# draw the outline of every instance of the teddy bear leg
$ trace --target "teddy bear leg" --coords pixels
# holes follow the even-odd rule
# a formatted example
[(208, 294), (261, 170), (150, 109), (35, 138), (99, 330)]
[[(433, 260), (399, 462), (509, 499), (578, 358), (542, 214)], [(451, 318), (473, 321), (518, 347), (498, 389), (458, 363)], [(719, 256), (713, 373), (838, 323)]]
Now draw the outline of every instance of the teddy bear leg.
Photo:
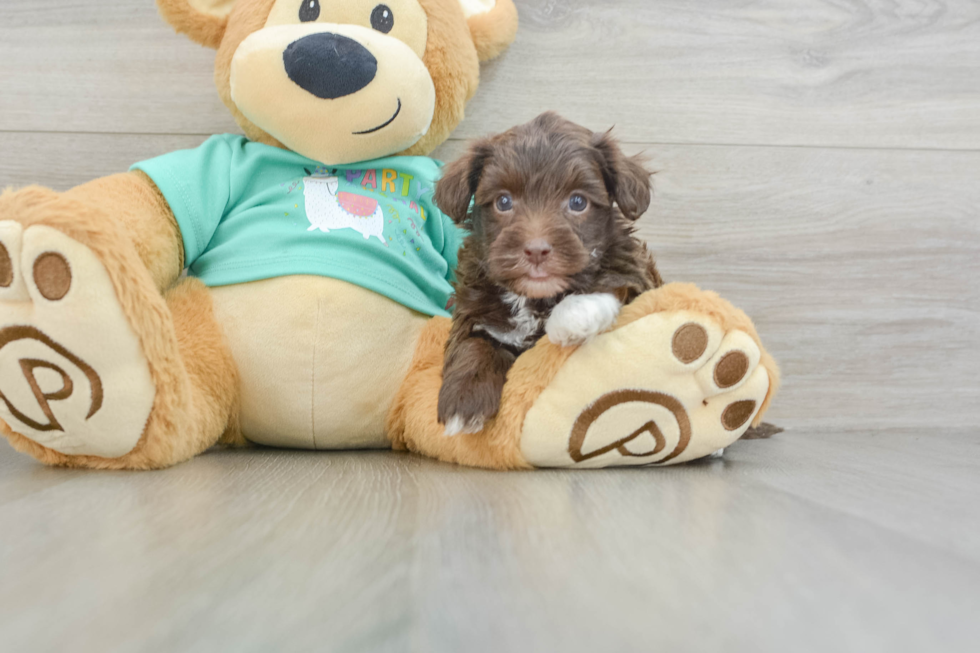
[(15, 448), (49, 464), (78, 467), (140, 469), (164, 467), (190, 457), (217, 441), (234, 421), (237, 382), (233, 363), (211, 310), (209, 292), (198, 281), (186, 281), (162, 296), (126, 234), (101, 214), (41, 189), (0, 197), (0, 430)]
[(433, 320), (420, 341), (415, 359), (389, 418), (389, 434), (396, 448), (404, 448), (445, 461), (496, 469), (674, 464), (710, 455), (738, 439), (751, 423), (759, 422), (779, 384), (779, 368), (765, 350), (748, 316), (717, 295), (688, 284), (671, 284), (645, 294), (625, 308), (614, 329), (579, 347), (560, 347), (545, 339), (520, 356), (509, 373), (498, 416), (480, 433), (447, 438), (436, 420), (436, 404), (441, 381), (442, 349), (450, 327), (449, 320)]

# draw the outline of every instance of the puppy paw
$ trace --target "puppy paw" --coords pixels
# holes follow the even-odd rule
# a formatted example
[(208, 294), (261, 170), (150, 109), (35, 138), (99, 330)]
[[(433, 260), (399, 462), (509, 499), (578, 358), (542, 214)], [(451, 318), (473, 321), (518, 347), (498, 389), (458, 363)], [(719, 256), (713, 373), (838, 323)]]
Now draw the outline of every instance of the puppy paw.
[(495, 416), (499, 409), (503, 378), (497, 378), (491, 374), (486, 374), (486, 370), (474, 370), (463, 374), (453, 374), (446, 378), (440, 391), (438, 406), (438, 415), (439, 423), (445, 425), (445, 436), (451, 437), (463, 434), (473, 434), (481, 432), (487, 422)]
[(570, 346), (583, 344), (611, 327), (615, 322), (623, 306), (616, 297), (607, 293), (582, 295), (570, 295), (560, 302), (553, 310), (545, 326), (545, 330), (551, 341), (561, 346)]
[(446, 421), (444, 433), (446, 437), (452, 437), (463, 434), (473, 434), (478, 433), (483, 430), (485, 423), (484, 418), (479, 416), (466, 418), (459, 414), (455, 414)]

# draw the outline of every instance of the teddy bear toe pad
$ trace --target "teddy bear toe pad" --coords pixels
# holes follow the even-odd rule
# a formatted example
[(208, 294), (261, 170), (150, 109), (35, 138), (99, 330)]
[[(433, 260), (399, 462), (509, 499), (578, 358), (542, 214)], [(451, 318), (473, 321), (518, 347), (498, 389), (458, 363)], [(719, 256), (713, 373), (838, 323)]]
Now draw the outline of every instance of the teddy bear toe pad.
[(652, 314), (602, 336), (575, 352), (530, 410), (524, 423), (520, 449), (529, 463), (538, 467), (595, 467), (676, 464), (710, 455), (740, 438), (760, 408), (769, 388), (769, 375), (760, 364), (761, 351), (749, 335), (741, 331), (724, 332), (710, 318), (688, 311)]
[(68, 455), (92, 455), (110, 458), (122, 456), (132, 450), (140, 439), (153, 404), (155, 389), (139, 340), (126, 319), (106, 270), (90, 250), (51, 227), (35, 226), (24, 230), (18, 222), (0, 221), (0, 417), (13, 430), (43, 446)]

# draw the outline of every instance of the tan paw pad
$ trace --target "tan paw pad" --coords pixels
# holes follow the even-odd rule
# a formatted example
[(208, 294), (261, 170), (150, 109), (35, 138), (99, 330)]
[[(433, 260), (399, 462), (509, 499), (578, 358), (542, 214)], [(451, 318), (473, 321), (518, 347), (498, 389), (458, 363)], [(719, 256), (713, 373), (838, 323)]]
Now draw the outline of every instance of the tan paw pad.
[(741, 427), (747, 423), (755, 413), (757, 402), (753, 400), (741, 400), (728, 405), (723, 412), (721, 417), (721, 421), (724, 427), (729, 431), (733, 431)]
[(0, 242), (0, 287), (5, 288), (9, 288), (13, 281), (13, 264), (9, 253), (6, 247)]
[(705, 398), (735, 390), (742, 385), (759, 363), (761, 353), (758, 347), (749, 335), (740, 331), (734, 331), (725, 335), (718, 349), (695, 375), (705, 394)]
[(61, 254), (54, 252), (46, 252), (36, 259), (33, 266), (33, 274), (34, 282), (42, 296), (51, 301), (57, 301), (63, 299), (70, 289), (72, 276), (70, 267), (66, 259)]
[(672, 352), (676, 358), (684, 364), (690, 364), (700, 359), (707, 349), (709, 342), (709, 336), (704, 327), (695, 323), (686, 323), (675, 332), (672, 338)]

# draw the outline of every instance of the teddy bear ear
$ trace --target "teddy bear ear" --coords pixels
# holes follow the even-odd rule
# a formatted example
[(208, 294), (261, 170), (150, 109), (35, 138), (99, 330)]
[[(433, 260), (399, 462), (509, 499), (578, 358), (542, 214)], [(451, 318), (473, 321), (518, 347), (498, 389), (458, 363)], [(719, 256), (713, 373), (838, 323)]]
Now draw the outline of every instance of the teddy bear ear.
[(228, 17), (238, 0), (157, 0), (158, 9), (166, 21), (179, 33), (186, 35), (192, 40), (204, 46), (216, 49), (219, 47), (227, 25)]
[(468, 24), (480, 61), (487, 61), (500, 55), (515, 39), (518, 27), (518, 13), (512, 0), (459, 0)]

